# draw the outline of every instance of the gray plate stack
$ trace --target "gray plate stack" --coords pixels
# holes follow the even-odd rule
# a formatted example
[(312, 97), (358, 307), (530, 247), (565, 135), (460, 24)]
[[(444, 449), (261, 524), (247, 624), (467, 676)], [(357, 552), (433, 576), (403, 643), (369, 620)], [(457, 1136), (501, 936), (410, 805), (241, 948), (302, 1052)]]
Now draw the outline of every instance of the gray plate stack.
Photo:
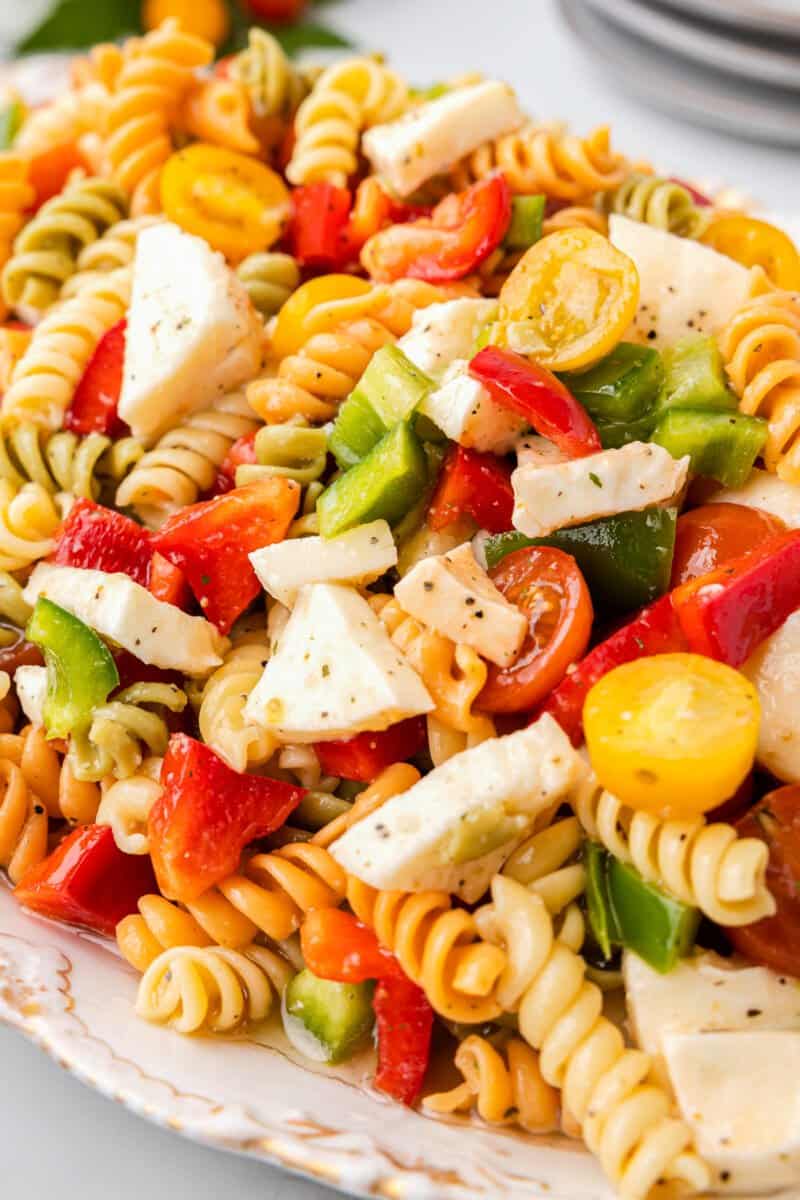
[(800, 0), (560, 0), (561, 9), (572, 31), (596, 64), (612, 75), (617, 83), (655, 106), (687, 118), (741, 136), (790, 145), (800, 145)]

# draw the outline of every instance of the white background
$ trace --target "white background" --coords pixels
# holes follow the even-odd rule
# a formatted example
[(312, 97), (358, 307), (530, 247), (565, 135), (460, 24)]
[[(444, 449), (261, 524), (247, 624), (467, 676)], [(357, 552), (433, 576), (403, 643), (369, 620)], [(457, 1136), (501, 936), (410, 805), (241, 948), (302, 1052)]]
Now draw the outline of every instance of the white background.
[[(399, 70), (420, 85), (472, 68), (507, 79), (517, 87), (527, 109), (538, 116), (567, 118), (580, 132), (601, 121), (613, 120), (615, 142), (632, 155), (641, 155), (680, 175), (729, 182), (758, 197), (770, 210), (797, 211), (797, 153), (730, 139), (651, 112), (617, 92), (612, 82), (597, 74), (563, 28), (552, 0), (343, 0), (324, 14), (367, 47), (385, 50)], [(197, 1147), (155, 1128), (81, 1086), (16, 1034), (0, 1027), (0, 1168), (6, 1196), (91, 1200), (201, 1200), (224, 1197), (245, 1200), (322, 1200), (328, 1190), (272, 1171), (259, 1164)], [(20, 20), (20, 8), (28, 19), (42, 4), (0, 0), (0, 36)]]

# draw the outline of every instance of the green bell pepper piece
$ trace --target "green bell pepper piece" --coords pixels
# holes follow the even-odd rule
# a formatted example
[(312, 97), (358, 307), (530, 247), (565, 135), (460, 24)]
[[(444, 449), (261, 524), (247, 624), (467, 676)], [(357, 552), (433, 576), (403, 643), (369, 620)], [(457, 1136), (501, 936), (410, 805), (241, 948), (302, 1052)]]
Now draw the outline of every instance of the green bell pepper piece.
[(700, 911), (672, 897), (656, 885), (645, 881), (632, 865), (623, 863), (609, 854), (606, 874), (610, 908), (619, 931), (621, 944), (634, 952), (657, 971), (666, 974), (676, 966), (679, 959), (689, 954), (694, 943), (700, 919)]
[(544, 195), (520, 195), (512, 197), (511, 219), (503, 243), (506, 249), (512, 251), (525, 250), (542, 238), (543, 223), (546, 199)]
[(609, 354), (589, 370), (582, 373), (565, 373), (560, 376), (575, 397), (581, 402), (595, 422), (626, 423), (638, 421), (647, 416), (655, 407), (664, 379), (664, 364), (658, 351), (653, 348), (622, 342)]
[(616, 449), (633, 442), (649, 440), (657, 423), (657, 414), (655, 410), (641, 418), (629, 422), (596, 420), (595, 423), (603, 449)]
[(649, 603), (668, 590), (674, 549), (678, 508), (651, 508), (638, 512), (625, 512), (581, 525), (556, 531), (546, 537), (533, 539), (514, 531), (493, 535), (487, 539), (484, 548), (488, 567), (494, 567), (509, 553), (522, 547), (534, 545), (551, 545), (573, 556), (585, 577), (598, 608), (628, 611)]
[(434, 386), (433, 380), (420, 370), (395, 346), (385, 346), (375, 353), (358, 385), (339, 410), (330, 438), (330, 448), (340, 467), (348, 468), (361, 461), (397, 422), (406, 419)]
[(596, 942), (606, 963), (611, 959), (614, 947), (620, 944), (621, 937), (609, 899), (606, 866), (607, 852), (603, 846), (593, 841), (585, 841), (583, 849), (583, 860), (586, 873), (586, 902), (590, 928)]
[[(418, 501), (395, 526), (393, 532), (395, 541), (399, 547), (420, 528), (425, 520), (446, 451), (445, 445), (423, 441), (423, 447), (427, 462), (427, 485)], [(415, 424), (415, 432), (421, 436), (418, 420)]]
[(768, 425), (765, 419), (744, 414), (716, 409), (699, 409), (675, 408), (667, 411), (656, 426), (652, 440), (665, 448), (676, 458), (689, 454), (691, 461), (691, 473), (715, 479), (727, 487), (736, 488), (742, 486), (750, 475), (754, 462), (764, 447), (768, 432)]
[(413, 508), (428, 486), (428, 460), (422, 445), (408, 422), (399, 422), (360, 462), (338, 478), (319, 497), (317, 509), (322, 537), (331, 538), (353, 527), (382, 518), (394, 525)]
[(0, 151), (7, 151), (11, 149), (23, 122), (24, 116), (24, 107), (21, 101), (15, 97), (11, 97), (0, 103)]
[(89, 729), (94, 709), (105, 702), (110, 692), (119, 685), (118, 671), (111, 653), (95, 632), (71, 613), (44, 597), (39, 597), (27, 626), (26, 637), (43, 651), (47, 672), (47, 688), (44, 710), (45, 726), (49, 737), (63, 737)]
[(658, 405), (661, 410), (673, 408), (699, 408), (736, 409), (737, 401), (727, 384), (723, 362), (716, 340), (712, 336), (692, 335), (679, 341), (664, 353), (665, 374)]

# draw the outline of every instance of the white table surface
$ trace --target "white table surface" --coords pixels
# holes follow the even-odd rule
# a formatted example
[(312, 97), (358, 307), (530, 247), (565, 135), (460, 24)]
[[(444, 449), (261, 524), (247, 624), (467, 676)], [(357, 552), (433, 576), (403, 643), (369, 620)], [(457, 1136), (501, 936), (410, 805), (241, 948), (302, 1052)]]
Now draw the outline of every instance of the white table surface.
[[(798, 182), (797, 157), (788, 151), (740, 142), (654, 114), (621, 94), (590, 65), (562, 28), (552, 0), (344, 0), (324, 11), (327, 18), (358, 38), (364, 46), (390, 52), (395, 65), (417, 83), (427, 83), (471, 68), (506, 78), (517, 87), (525, 104), (535, 115), (566, 117), (580, 130), (613, 118), (615, 141), (630, 154), (642, 155), (683, 176), (723, 180), (759, 197), (770, 210), (792, 211)], [(321, 1200), (331, 1192), (257, 1164), (196, 1146), (150, 1125), (83, 1087), (17, 1034), (0, 1027), (0, 1167), (5, 1195), (90, 1200), (141, 1200), (202, 1200), (224, 1196), (244, 1200)], [(31, 14), (33, 6), (0, 0), (0, 37), (9, 31), (19, 7)]]

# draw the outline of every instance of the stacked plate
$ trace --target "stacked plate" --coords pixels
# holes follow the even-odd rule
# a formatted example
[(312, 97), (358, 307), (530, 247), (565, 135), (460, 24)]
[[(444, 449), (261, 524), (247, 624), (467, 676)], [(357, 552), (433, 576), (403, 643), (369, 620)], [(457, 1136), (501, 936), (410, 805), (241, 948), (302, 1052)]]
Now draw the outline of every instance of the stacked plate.
[(658, 107), (735, 134), (790, 145), (800, 145), (800, 0), (559, 0), (568, 25), (596, 62), (613, 74), (616, 82)]

